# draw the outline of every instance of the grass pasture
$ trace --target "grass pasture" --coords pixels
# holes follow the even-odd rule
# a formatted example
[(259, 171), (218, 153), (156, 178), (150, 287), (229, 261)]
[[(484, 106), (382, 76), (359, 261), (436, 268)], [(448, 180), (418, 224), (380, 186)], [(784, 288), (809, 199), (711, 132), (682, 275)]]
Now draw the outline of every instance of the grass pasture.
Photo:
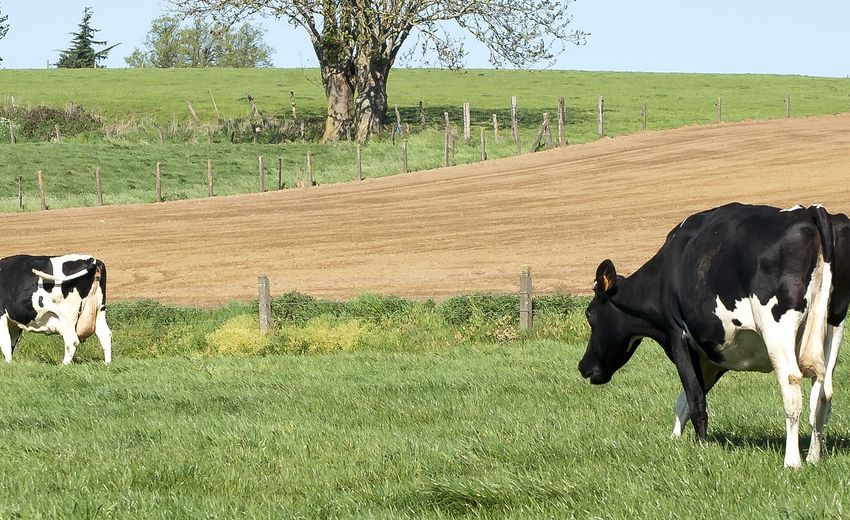
[(668, 438), (678, 386), (674, 370), (655, 345), (647, 345), (610, 385), (596, 388), (579, 379), (575, 366), (584, 347), (578, 342), (532, 341), (462, 347), (427, 353), (365, 351), (324, 355), (191, 359), (173, 356), (146, 360), (118, 358), (110, 368), (94, 362), (65, 368), (26, 361), (3, 367), (0, 389), (6, 397), (0, 428), (4, 458), (0, 517), (42, 518), (446, 518), (464, 516), (488, 518), (679, 518), (683, 511), (698, 511), (703, 518), (841, 518), (849, 505), (846, 491), (850, 472), (850, 425), (841, 395), (848, 382), (846, 367), (839, 367), (837, 406), (828, 430), (828, 458), (798, 471), (783, 470), (784, 416), (773, 376), (738, 373), (725, 377), (711, 395), (710, 443), (701, 448), (690, 433), (678, 442)]
[[(679, 518), (683, 511), (699, 511), (704, 518), (840, 518), (850, 502), (845, 491), (850, 480), (850, 423), (842, 395), (850, 377), (844, 364), (836, 372), (836, 405), (827, 433), (827, 454), (820, 464), (795, 471), (783, 470), (784, 416), (775, 377), (767, 374), (728, 374), (710, 394), (709, 444), (698, 446), (690, 428), (682, 440), (669, 440), (673, 403), (680, 389), (675, 371), (658, 346), (648, 341), (609, 385), (594, 387), (581, 379), (575, 367), (585, 348), (584, 299), (553, 297), (534, 301), (539, 315), (533, 335), (507, 334), (517, 323), (504, 312), (516, 304), (516, 296), (465, 296), (435, 304), (364, 295), (350, 302), (330, 302), (292, 294), (274, 300), (276, 320), (269, 351), (253, 352), (251, 332), (257, 316), (250, 307), (236, 304), (213, 310), (167, 308), (151, 302), (119, 303), (109, 307), (115, 336), (115, 363), (104, 367), (96, 341), (82, 344), (78, 364), (62, 368), (60, 340), (29, 334), (23, 338), (14, 364), (1, 367), (0, 389), (6, 397), (0, 424), (3, 481), (0, 517), (41, 518), (455, 518)], [(316, 342), (325, 349), (289, 350), (301, 330), (341, 340)], [(368, 341), (344, 345), (351, 323), (375, 327)], [(243, 351), (222, 353), (214, 348), (223, 333)]]

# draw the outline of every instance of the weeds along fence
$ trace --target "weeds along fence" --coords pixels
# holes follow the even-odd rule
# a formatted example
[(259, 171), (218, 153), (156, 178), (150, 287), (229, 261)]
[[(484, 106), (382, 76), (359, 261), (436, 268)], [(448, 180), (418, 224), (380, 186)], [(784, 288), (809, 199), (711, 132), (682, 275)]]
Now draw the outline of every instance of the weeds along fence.
[[(519, 289), (517, 295), (483, 295), (467, 296), (462, 305), (453, 307), (447, 312), (443, 312), (443, 317), (448, 317), (450, 321), (467, 320), (476, 310), (482, 314), (482, 318), (506, 318), (516, 323), (520, 331), (532, 331), (535, 306), (532, 285), (532, 277), (530, 268), (526, 267), (519, 274)], [(258, 307), (259, 331), (266, 334), (270, 332), (275, 318), (275, 311), (271, 291), (271, 285), (268, 276), (263, 274), (258, 277)], [(278, 305), (278, 313), (291, 318), (297, 310), (292, 306), (304, 306), (305, 300), (297, 298)], [(402, 310), (407, 304), (403, 299), (384, 298), (379, 305), (373, 305), (373, 309), (390, 307), (394, 311)], [(562, 313), (575, 307), (574, 299), (561, 297), (549, 302), (549, 307), (557, 307)], [(371, 314), (362, 312), (367, 305), (361, 305), (361, 309), (354, 315), (373, 319), (386, 315), (386, 313), (372, 312)], [(329, 306), (326, 311), (332, 314), (343, 309), (339, 304), (325, 304)], [(475, 301), (477, 298), (479, 304), (476, 309)], [(538, 307), (542, 304), (538, 298)]]
[[(456, 123), (448, 111), (444, 111), (439, 125), (442, 133), (441, 167), (457, 165), (458, 144), (462, 142), (468, 148), (477, 145), (479, 161), (489, 160), (488, 145), (503, 145), (508, 141), (512, 146), (514, 154), (519, 155), (525, 150), (530, 153), (570, 144), (569, 109), (563, 96), (557, 99), (554, 119), (548, 111), (540, 115), (540, 124), (530, 145), (525, 147), (521, 141), (518, 98), (512, 95), (507, 121), (501, 121), (498, 112), (486, 117), (486, 124), (481, 124), (483, 111), (477, 112), (477, 122), (473, 122), (473, 111), (470, 103), (465, 103), (458, 114), (462, 120)], [(285, 164), (282, 155), (268, 159), (261, 155), (257, 156), (256, 185), (258, 192), (300, 187), (307, 188), (317, 185), (315, 170), (320, 168), (309, 146), (299, 164)], [(235, 126), (250, 128), (253, 143), (268, 140), (260, 135), (272, 135), (275, 139), (287, 137), (303, 143), (309, 139), (309, 124), (303, 119), (299, 121), (294, 96), (292, 100), (293, 121), (287, 122), (287, 132), (281, 132), (282, 124), (278, 119), (263, 116), (249, 95), (252, 108), (248, 121), (219, 123), (217, 132), (224, 130), (230, 133), (230, 142), (234, 142)], [(396, 150), (394, 162), (400, 163), (400, 173), (410, 173), (411, 155), (409, 141), (413, 129), (425, 130), (427, 118), (424, 105), (421, 100), (415, 113), (394, 108), (395, 121), (389, 133), (389, 139)], [(163, 177), (163, 161), (151, 165), (151, 191), (154, 202), (161, 202), (169, 198), (166, 193), (176, 185), (168, 185)], [(97, 205), (105, 205), (104, 181), (111, 173), (98, 164), (92, 164), (91, 192)], [(41, 169), (35, 172), (37, 180), (38, 209), (45, 210), (49, 208), (51, 178), (55, 173)], [(363, 161), (369, 149), (358, 143), (351, 158), (348, 180), (364, 180)], [(197, 170), (206, 172), (205, 178), (198, 174), (198, 180), (205, 179), (207, 197), (215, 196), (217, 175), (214, 160), (208, 158), (204, 164), (199, 164)], [(607, 136), (608, 116), (604, 96), (599, 96), (596, 108), (596, 138)], [(27, 209), (26, 178), (18, 175), (17, 182), (18, 210)], [(8, 130), (10, 144), (16, 144), (15, 121), (4, 117), (0, 123), (0, 131)], [(646, 131), (651, 121), (648, 105), (644, 103), (639, 107), (640, 129)], [(723, 101), (719, 96), (714, 103), (716, 123), (723, 122)], [(54, 142), (62, 142), (62, 131), (59, 124), (53, 124), (49, 139)], [(791, 117), (791, 95), (787, 93), (784, 99), (785, 117)], [(191, 115), (189, 127), (197, 126), (198, 117), (191, 103), (187, 102)], [(157, 140), (163, 145), (166, 141), (166, 133), (160, 126)], [(212, 127), (207, 126), (205, 132), (209, 142), (213, 142)], [(74, 115), (82, 110), (72, 106), (69, 110)], [(285, 168), (289, 169), (290, 183), (286, 183)], [(82, 128), (90, 128), (91, 120), (87, 119)], [(179, 131), (172, 127), (167, 135), (174, 135)], [(186, 188), (186, 182), (179, 182), (179, 188)], [(478, 132), (473, 132), (473, 126), (478, 126)]]

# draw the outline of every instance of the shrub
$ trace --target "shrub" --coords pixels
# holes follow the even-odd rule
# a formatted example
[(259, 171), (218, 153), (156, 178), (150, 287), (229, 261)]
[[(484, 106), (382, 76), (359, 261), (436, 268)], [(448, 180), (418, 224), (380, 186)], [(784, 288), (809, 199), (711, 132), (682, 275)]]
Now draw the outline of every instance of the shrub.
[(272, 299), (272, 314), (276, 322), (281, 323), (288, 323), (303, 324), (312, 319), (323, 315), (340, 316), (344, 308), (344, 303), (325, 300), (319, 300), (313, 297), (296, 292), (290, 292)]
[(397, 296), (384, 296), (367, 293), (359, 295), (359, 296), (345, 305), (345, 313), (349, 316), (373, 322), (377, 322), (407, 313), (417, 304), (412, 301), (403, 299)]
[(446, 300), (437, 306), (437, 311), (448, 324), (457, 326), (466, 324), (473, 320), (480, 321), (494, 321), (499, 320), (506, 316), (512, 316), (518, 323), (519, 296), (515, 295), (485, 294), (473, 294), (453, 297)]
[[(318, 353), (347, 352), (360, 349), (369, 344), (368, 338), (369, 332), (368, 327), (361, 321), (357, 319), (347, 320), (340, 320), (333, 316), (323, 315), (306, 321), (303, 327), (291, 326), (285, 326), (280, 332), (282, 338), (273, 344), (274, 350), (270, 353), (281, 353), (286, 352), (297, 353)], [(282, 348), (282, 352), (276, 350)]]
[(103, 125), (102, 119), (76, 104), (70, 104), (63, 108), (40, 105), (32, 107), (12, 106), (0, 107), (0, 117), (15, 123), (17, 137), (21, 139), (43, 141), (50, 140), (55, 134), (55, 126), (59, 127), (62, 136), (72, 136), (94, 131), (102, 131)]
[(252, 316), (243, 314), (231, 318), (214, 331), (206, 335), (206, 340), (210, 350), (213, 354), (228, 355), (257, 355), (265, 352), (269, 344), (269, 338), (259, 330), (257, 322)]

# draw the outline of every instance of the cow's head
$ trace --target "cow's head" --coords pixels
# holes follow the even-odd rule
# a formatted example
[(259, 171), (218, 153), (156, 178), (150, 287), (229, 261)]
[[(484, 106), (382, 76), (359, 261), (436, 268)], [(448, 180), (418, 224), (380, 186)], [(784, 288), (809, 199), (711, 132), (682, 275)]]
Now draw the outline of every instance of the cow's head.
[(634, 318), (614, 303), (613, 299), (619, 289), (619, 280), (613, 263), (609, 260), (605, 260), (598, 266), (594, 288), (594, 296), (586, 311), (586, 318), (592, 330), (586, 351), (578, 366), (579, 371), (584, 378), (589, 378), (592, 384), (603, 384), (609, 382), (614, 373), (626, 363), (634, 353), (642, 338), (634, 336)]

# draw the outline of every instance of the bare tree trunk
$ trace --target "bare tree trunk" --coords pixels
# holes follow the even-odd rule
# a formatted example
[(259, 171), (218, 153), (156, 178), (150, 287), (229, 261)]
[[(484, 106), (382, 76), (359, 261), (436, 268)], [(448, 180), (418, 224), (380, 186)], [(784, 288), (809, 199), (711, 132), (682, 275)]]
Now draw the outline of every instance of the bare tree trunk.
[(357, 142), (365, 142), (370, 136), (380, 134), (383, 128), (388, 108), (387, 97), (387, 79), (391, 64), (389, 58), (371, 58), (367, 57), (358, 57), (357, 70), (357, 99), (356, 103), (357, 133)]
[(323, 142), (334, 142), (342, 140), (350, 140), (352, 136), (353, 118), (354, 88), (351, 75), (343, 71), (329, 68), (323, 71), (323, 79), (327, 100), (327, 115), (324, 133), (322, 138)]

